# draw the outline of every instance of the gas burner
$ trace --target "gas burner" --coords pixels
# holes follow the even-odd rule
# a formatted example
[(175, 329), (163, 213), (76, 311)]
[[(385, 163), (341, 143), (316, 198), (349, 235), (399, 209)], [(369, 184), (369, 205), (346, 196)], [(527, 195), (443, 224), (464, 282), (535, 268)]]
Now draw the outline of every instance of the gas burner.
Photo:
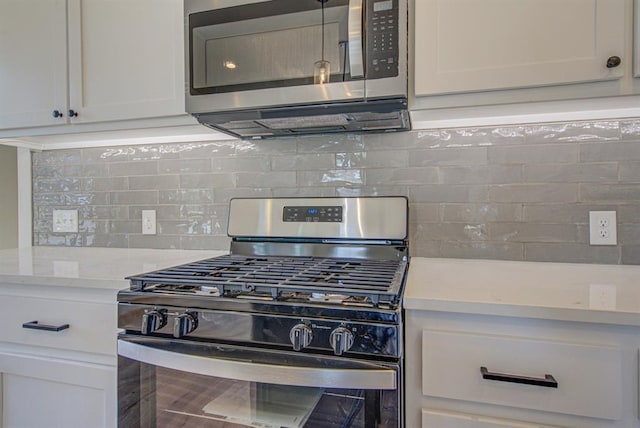
[(333, 294), (315, 293), (311, 293), (309, 297), (309, 301), (322, 302), (342, 303), (348, 296), (341, 294)]
[(376, 306), (381, 302), (392, 305), (397, 305), (398, 293), (403, 282), (406, 262), (390, 260), (368, 260), (303, 257), (271, 257), (257, 258), (234, 255), (227, 255), (136, 276), (130, 277), (132, 287), (141, 291), (155, 292), (196, 294), (212, 297), (240, 298), (245, 299), (281, 301), (307, 301), (317, 304), (339, 304), (363, 306)]

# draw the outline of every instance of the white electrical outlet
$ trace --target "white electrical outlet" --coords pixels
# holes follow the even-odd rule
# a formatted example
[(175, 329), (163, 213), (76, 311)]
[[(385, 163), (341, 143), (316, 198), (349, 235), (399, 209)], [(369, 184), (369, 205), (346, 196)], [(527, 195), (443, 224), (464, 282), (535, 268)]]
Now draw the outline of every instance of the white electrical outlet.
[(78, 210), (59, 210), (53, 209), (53, 232), (62, 233), (78, 233)]
[(617, 236), (616, 211), (589, 211), (590, 237), (590, 245), (617, 245)]
[(156, 210), (142, 210), (142, 234), (152, 235), (156, 235)]

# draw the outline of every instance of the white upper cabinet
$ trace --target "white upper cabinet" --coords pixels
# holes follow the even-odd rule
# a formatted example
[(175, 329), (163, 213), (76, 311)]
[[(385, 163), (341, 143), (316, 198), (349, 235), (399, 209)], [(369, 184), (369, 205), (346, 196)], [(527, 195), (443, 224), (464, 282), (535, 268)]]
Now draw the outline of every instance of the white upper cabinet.
[(624, 62), (632, 59), (625, 57), (625, 0), (415, 0), (415, 74), (415, 94), (419, 96), (464, 93), (558, 85), (619, 79), (624, 75)]
[(70, 108), (79, 113), (72, 121), (89, 122), (132, 119), (184, 114), (184, 82), (183, 11), (182, 0), (69, 0), (69, 48)]
[(184, 114), (184, 73), (183, 20), (182, 1), (173, 0), (0, 0), (0, 129), (137, 119)]
[(0, 0), (0, 128), (6, 128), (64, 124), (64, 116), (54, 117), (53, 113), (56, 109), (59, 114), (64, 114), (67, 106), (67, 79), (66, 0)]

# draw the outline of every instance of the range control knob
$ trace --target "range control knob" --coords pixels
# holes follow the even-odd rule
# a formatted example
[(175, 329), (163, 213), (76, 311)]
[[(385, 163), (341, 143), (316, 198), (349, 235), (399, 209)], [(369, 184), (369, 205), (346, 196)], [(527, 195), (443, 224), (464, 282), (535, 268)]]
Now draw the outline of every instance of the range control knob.
[(335, 355), (341, 355), (351, 349), (353, 345), (354, 341), (354, 337), (351, 331), (350, 331), (345, 327), (338, 327), (331, 332), (329, 339), (330, 344), (333, 350)]
[(192, 332), (197, 328), (198, 324), (198, 318), (196, 312), (186, 312), (182, 314), (175, 317), (174, 320), (173, 336), (177, 338), (183, 337)]
[(167, 314), (165, 309), (154, 309), (144, 313), (142, 317), (141, 334), (146, 335), (152, 333), (164, 327), (167, 323)]
[(309, 346), (313, 338), (313, 333), (312, 328), (307, 325), (303, 323), (300, 323), (291, 328), (289, 336), (294, 350), (298, 351)]

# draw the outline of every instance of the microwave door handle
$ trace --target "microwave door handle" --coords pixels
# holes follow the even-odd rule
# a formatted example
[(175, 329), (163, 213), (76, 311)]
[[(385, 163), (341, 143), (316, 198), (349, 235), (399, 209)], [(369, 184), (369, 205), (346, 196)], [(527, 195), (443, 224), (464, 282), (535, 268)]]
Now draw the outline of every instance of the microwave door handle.
[(363, 40), (363, 26), (362, 24), (363, 8), (362, 0), (349, 0), (348, 25), (348, 34), (349, 40), (348, 47), (349, 51), (350, 73), (352, 77), (364, 77), (363, 56), (362, 42)]

